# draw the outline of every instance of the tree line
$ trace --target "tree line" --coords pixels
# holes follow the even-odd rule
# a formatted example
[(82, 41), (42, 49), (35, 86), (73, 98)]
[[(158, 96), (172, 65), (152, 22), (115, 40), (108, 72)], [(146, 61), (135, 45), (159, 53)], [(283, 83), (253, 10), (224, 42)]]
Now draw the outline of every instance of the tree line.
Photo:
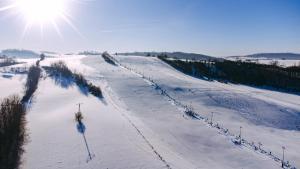
[(186, 74), (196, 77), (208, 80), (217, 80), (223, 82), (228, 82), (241, 84), (250, 85), (261, 87), (269, 87), (290, 92), (300, 92), (300, 66), (293, 66), (284, 68), (274, 64), (269, 65), (265, 64), (261, 64), (249, 62), (236, 61), (222, 60), (200, 61), (192, 61), (172, 60), (168, 59), (166, 55), (160, 55), (158, 58), (167, 63), (178, 70)]
[(116, 65), (116, 64), (113, 57), (108, 54), (110, 53), (107, 52), (105, 52), (101, 55), (106, 62), (112, 65)]
[(63, 61), (53, 62), (50, 66), (45, 66), (43, 67), (50, 76), (60, 76), (64, 78), (70, 78), (79, 86), (87, 88), (88, 91), (93, 95), (99, 98), (103, 98), (103, 95), (101, 90), (100, 87), (96, 86), (91, 83), (87, 81), (81, 73), (72, 72)]
[(25, 87), (24, 96), (21, 98), (16, 95), (11, 96), (7, 98), (4, 98), (0, 104), (0, 168), (13, 169), (18, 168), (20, 161), (20, 157), (23, 152), (23, 145), (26, 139), (25, 124), (25, 116), (26, 108), (25, 104), (30, 100), (37, 88), (40, 76), (41, 70), (38, 66), (34, 65), (29, 68), (26, 82)]
[[(0, 168), (10, 169), (14, 169), (18, 168), (21, 162), (20, 158), (23, 151), (23, 145), (26, 140), (26, 136), (25, 125), (26, 122), (25, 117), (26, 109), (26, 105), (30, 100), (37, 89), (39, 80), (41, 75), (41, 69), (39, 66), (40, 61), (45, 60), (45, 55), (41, 55), (41, 59), (37, 61), (35, 65), (33, 65), (28, 69), (26, 82), (24, 88), (24, 95), (21, 99), (19, 96), (15, 95), (5, 98), (4, 98), (0, 104)], [(9, 63), (17, 63), (13, 61)]]

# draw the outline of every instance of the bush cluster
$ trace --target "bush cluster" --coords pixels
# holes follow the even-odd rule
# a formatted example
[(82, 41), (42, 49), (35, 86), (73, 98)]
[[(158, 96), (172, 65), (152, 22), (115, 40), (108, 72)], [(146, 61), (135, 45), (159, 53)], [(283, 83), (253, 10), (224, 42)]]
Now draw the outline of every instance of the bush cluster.
[(0, 67), (9, 66), (16, 64), (18, 64), (18, 62), (12, 58), (7, 57), (3, 57), (3, 59), (1, 59), (0, 63)]
[(101, 98), (103, 97), (102, 92), (100, 88), (101, 87), (96, 86), (91, 83), (88, 82), (81, 73), (73, 73), (73, 76), (77, 85), (84, 87), (87, 87), (88, 91), (93, 95), (97, 97)]
[(38, 86), (39, 79), (41, 74), (41, 70), (40, 67), (36, 66), (31, 66), (29, 69), (27, 77), (27, 80), (25, 86), (25, 93), (22, 99), (22, 102), (26, 102), (29, 101), (29, 100), (33, 94), (36, 90)]
[(114, 60), (109, 54), (110, 53), (105, 52), (101, 55), (106, 62), (113, 65), (117, 65), (116, 64)]
[(23, 151), (22, 146), (25, 140), (25, 117), (24, 119), (25, 110), (19, 97), (17, 96), (10, 96), (10, 97), (3, 99), (0, 105), (0, 168), (7, 169), (13, 169), (17, 168), (20, 162), (20, 156)]
[(52, 63), (51, 64), (49, 68), (52, 74), (53, 72), (56, 75), (60, 75), (66, 77), (72, 77), (73, 75), (72, 71), (69, 69), (65, 63), (66, 62), (60, 61)]
[(59, 61), (54, 63), (53, 63), (49, 66), (51, 67), (44, 67), (45, 70), (50, 74), (56, 76), (58, 75), (63, 77), (73, 79), (76, 84), (77, 85), (81, 87), (86, 87), (91, 94), (97, 97), (103, 98), (102, 93), (102, 92), (100, 88), (101, 87), (95, 86), (91, 83), (88, 82), (81, 73), (72, 72), (63, 61)]

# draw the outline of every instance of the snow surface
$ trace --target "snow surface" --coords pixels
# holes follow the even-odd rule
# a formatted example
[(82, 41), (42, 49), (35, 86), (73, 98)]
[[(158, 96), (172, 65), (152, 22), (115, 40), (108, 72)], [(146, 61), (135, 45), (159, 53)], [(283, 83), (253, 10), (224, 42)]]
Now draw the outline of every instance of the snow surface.
[(289, 59), (273, 58), (265, 58), (261, 57), (257, 58), (253, 57), (228, 57), (224, 59), (226, 59), (234, 61), (238, 60), (250, 62), (253, 62), (261, 64), (271, 64), (275, 62), (278, 62), (278, 65), (283, 67), (296, 66), (300, 65), (300, 59)]
[(299, 145), (300, 135), (299, 131), (300, 121), (300, 97), (296, 95), (254, 88), (241, 85), (225, 84), (217, 82), (209, 82), (184, 75), (162, 62), (156, 58), (134, 57), (129, 57), (122, 56), (117, 57), (123, 64), (127, 65), (147, 77), (151, 77), (155, 81), (173, 97), (188, 105), (192, 105), (196, 112), (209, 118), (214, 111), (214, 120), (219, 124), (238, 134), (239, 130), (239, 126), (243, 126), (243, 135), (246, 140), (263, 143), (263, 146), (280, 156), (281, 152), (281, 146), (287, 146), (287, 151), (286, 156), (289, 160), (294, 162), (299, 168), (300, 162), (300, 150)]
[[(23, 87), (27, 77), (25, 74), (21, 74), (15, 73), (10, 70), (12, 67), (16, 67), (17, 65), (13, 65), (12, 66), (0, 67), (0, 99), (2, 99), (11, 95), (18, 95), (21, 97), (23, 94)], [(18, 65), (23, 67), (24, 65), (22, 64), (18, 64)]]
[[(122, 64), (134, 69), (130, 70), (123, 67), (111, 65), (105, 62), (101, 56), (69, 56), (63, 55), (56, 58), (48, 58), (40, 64), (47, 65), (58, 60), (64, 60), (70, 68), (84, 74), (86, 78), (94, 84), (100, 86), (104, 94), (104, 99), (99, 99), (85, 93), (73, 83), (67, 86), (57, 84), (54, 80), (44, 74), (40, 81), (38, 89), (35, 94), (34, 101), (26, 116), (29, 140), (25, 147), (25, 152), (22, 158), (22, 169), (50, 169), (54, 168), (73, 169), (89, 168), (94, 169), (102, 168), (139, 169), (165, 168), (182, 169), (219, 168), (225, 169), (238, 168), (250, 169), (257, 168), (280, 168), (280, 162), (276, 162), (268, 156), (243, 146), (235, 145), (231, 139), (202, 121), (190, 118), (184, 114), (184, 109), (176, 104), (156, 90), (152, 83), (141, 76), (150, 77), (165, 90), (173, 98), (185, 104), (190, 105), (202, 116), (210, 118), (210, 112), (214, 112), (214, 122), (218, 122), (221, 126), (228, 128), (230, 132), (238, 134), (239, 126), (243, 126), (243, 132), (242, 137), (249, 141), (262, 142), (265, 149), (271, 150), (273, 154), (281, 157), (281, 146), (286, 146), (286, 158), (293, 165), (300, 167), (299, 127), (300, 97), (296, 95), (238, 85), (210, 82), (186, 76), (157, 59), (151, 57), (115, 56)], [(73, 114), (77, 111), (77, 103), (82, 103), (83, 123), (85, 127), (84, 134), (79, 130)], [(19, 87), (22, 81), (11, 81), (2, 77), (0, 87), (13, 84)], [(89, 160), (88, 149), (93, 159)], [(34, 59), (23, 67), (34, 63)], [(7, 90), (8, 94), (15, 90)], [(4, 78), (6, 83), (1, 83)]]

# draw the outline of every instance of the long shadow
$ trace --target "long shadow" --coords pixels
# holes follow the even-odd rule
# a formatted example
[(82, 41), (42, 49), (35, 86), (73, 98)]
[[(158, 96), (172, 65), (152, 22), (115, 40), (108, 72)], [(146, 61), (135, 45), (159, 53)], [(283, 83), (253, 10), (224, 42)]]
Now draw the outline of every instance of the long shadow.
[(87, 88), (87, 87), (82, 86), (77, 84), (76, 83), (74, 79), (75, 78), (70, 77), (70, 78), (59, 75), (50, 75), (49, 77), (53, 80), (55, 84), (65, 89), (68, 89), (70, 87), (77, 86), (79, 91), (80, 91), (80, 93), (86, 96), (88, 96), (89, 92)]
[(54, 81), (56, 85), (58, 85), (63, 88), (67, 89), (72, 86), (75, 85), (74, 80), (71, 78), (66, 78), (60, 75), (54, 75), (50, 76), (53, 81)]
[(86, 127), (83, 122), (79, 121), (81, 122), (78, 122), (76, 126), (77, 130), (80, 134), (82, 134), (85, 144), (88, 154), (88, 157), (87, 162), (91, 160), (92, 160), (92, 159), (94, 155), (91, 154), (87, 141), (85, 135)]

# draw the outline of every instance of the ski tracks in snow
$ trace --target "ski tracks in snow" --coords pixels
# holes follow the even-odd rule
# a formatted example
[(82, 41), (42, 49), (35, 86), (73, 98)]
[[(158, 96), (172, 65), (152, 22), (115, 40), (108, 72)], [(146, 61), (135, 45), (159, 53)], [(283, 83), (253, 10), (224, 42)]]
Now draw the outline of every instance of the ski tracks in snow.
[[(198, 113), (194, 112), (192, 107), (184, 104), (179, 101), (168, 94), (167, 91), (160, 87), (160, 85), (158, 84), (150, 78), (145, 77), (143, 74), (125, 65), (121, 64), (118, 60), (114, 58), (114, 60), (117, 64), (120, 67), (132, 73), (141, 78), (147, 83), (151, 86), (154, 86), (155, 90), (159, 90), (161, 93), (161, 95), (165, 96), (172, 105), (182, 108), (187, 112), (192, 112), (192, 115), (187, 115), (194, 119), (200, 120), (209, 125), (206, 126), (211, 127), (217, 129), (219, 134), (223, 135), (227, 137), (232, 141), (230, 142), (236, 143), (236, 140), (240, 138), (229, 132), (229, 130), (223, 127), (219, 126), (219, 124), (211, 124), (208, 118), (203, 117)], [(268, 157), (278, 163), (282, 162), (279, 157), (278, 157), (270, 152), (272, 151), (265, 150), (260, 148), (252, 143), (251, 143), (244, 139), (242, 139), (240, 145), (248, 149), (252, 150)], [(151, 147), (153, 147), (154, 153), (158, 155), (159, 159), (161, 157), (150, 143), (130, 120), (131, 119), (126, 119), (132, 124), (145, 140), (149, 145)], [(284, 162), (284, 167), (288, 169), (297, 169), (288, 162)], [(166, 164), (167, 164), (163, 158), (161, 160)], [(170, 165), (166, 165), (167, 167)]]
[(111, 90), (106, 84), (105, 87), (105, 88), (108, 93), (104, 92), (104, 93), (107, 97), (104, 98), (109, 99), (109, 101), (113, 106), (121, 115), (137, 132), (142, 138), (152, 151), (165, 166), (168, 169), (172, 169), (172, 168), (168, 162), (165, 159), (158, 151), (153, 145), (147, 138), (134, 122), (123, 112), (126, 110), (120, 110), (121, 108), (113, 101), (115, 100), (110, 97), (114, 97), (111, 95), (114, 95)]

